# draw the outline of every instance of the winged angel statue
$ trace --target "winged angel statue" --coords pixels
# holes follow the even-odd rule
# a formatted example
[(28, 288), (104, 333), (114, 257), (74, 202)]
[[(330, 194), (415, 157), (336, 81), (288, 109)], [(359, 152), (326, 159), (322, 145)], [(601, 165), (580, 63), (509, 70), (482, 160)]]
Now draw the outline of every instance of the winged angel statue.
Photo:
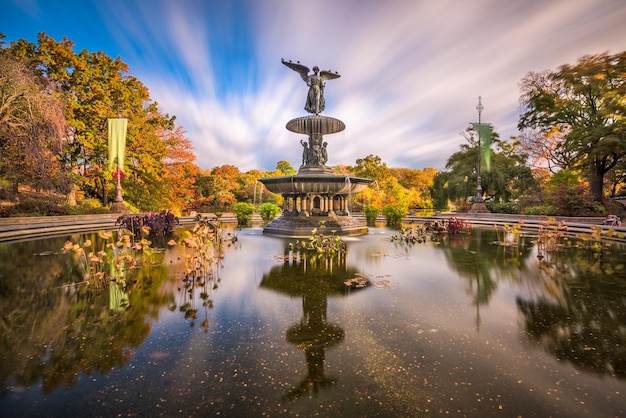
[(301, 77), (306, 83), (309, 88), (306, 103), (304, 109), (308, 112), (314, 114), (319, 114), (324, 110), (325, 106), (324, 91), (326, 79), (327, 80), (339, 78), (341, 76), (336, 72), (324, 71), (320, 71), (317, 66), (313, 66), (313, 74), (309, 75), (310, 70), (307, 66), (300, 64), (300, 62), (295, 63), (281, 59), (282, 63), (291, 69), (299, 73)]

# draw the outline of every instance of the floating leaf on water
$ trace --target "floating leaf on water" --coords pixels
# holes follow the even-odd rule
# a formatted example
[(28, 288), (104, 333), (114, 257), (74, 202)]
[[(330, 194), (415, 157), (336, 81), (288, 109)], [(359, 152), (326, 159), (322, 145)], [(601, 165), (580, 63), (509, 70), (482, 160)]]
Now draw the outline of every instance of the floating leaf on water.
[(375, 287), (381, 289), (386, 289), (391, 288), (391, 286), (389, 280), (380, 280), (376, 282)]
[(344, 284), (349, 287), (356, 288), (363, 288), (367, 286), (367, 278), (361, 276), (359, 277), (355, 277), (344, 281)]

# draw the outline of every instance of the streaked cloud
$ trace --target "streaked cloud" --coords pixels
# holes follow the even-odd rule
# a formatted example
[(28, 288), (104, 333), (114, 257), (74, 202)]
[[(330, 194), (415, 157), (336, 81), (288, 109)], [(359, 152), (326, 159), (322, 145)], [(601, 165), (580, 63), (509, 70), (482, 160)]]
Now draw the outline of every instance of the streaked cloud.
[(23, 37), (33, 40), (41, 30), (58, 39), (63, 35), (76, 42), (77, 49), (102, 50), (129, 63), (132, 73), (147, 85), (164, 112), (175, 115), (195, 145), (199, 165), (205, 169), (228, 163), (244, 171), (256, 168), (271, 169), (283, 158), (298, 166), (301, 158), (300, 137), (284, 129), (288, 120), (305, 114), (303, 107), (307, 87), (295, 72), (280, 64), (280, 58), (299, 60), (306, 65), (338, 71), (343, 77), (326, 82), (327, 114), (345, 121), (347, 130), (325, 138), (329, 143), (329, 164), (350, 164), (369, 154), (379, 155), (390, 167), (443, 168), (447, 157), (457, 150), (463, 139), (459, 133), (477, 119), (476, 105), (479, 94), (483, 96), (483, 121), (492, 123), (503, 139), (517, 134), (519, 82), (527, 72), (555, 69), (588, 54), (626, 51), (626, 3), (622, 0), (473, 1), (361, 0), (303, 2), (286, 0), (210, 1), (124, 0), (81, 2), (81, 7), (61, 9), (57, 3), (74, 2), (30, 1), (29, 10), (14, 3), (13, 8), (20, 11), (19, 28), (9, 25), (7, 41)]

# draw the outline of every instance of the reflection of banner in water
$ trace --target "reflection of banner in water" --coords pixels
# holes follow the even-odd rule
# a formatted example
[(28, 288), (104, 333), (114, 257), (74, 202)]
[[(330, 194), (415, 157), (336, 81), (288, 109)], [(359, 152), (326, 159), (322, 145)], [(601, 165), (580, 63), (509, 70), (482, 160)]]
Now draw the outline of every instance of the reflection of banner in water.
[(129, 298), (128, 294), (122, 291), (119, 286), (116, 282), (109, 282), (109, 291), (110, 295), (109, 304), (109, 309), (113, 311), (124, 311), (129, 305)]

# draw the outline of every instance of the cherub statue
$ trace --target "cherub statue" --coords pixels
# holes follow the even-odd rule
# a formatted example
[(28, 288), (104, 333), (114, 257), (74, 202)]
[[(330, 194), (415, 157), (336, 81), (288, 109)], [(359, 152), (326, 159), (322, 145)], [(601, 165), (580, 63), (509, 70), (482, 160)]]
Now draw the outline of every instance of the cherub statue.
[(309, 88), (306, 103), (304, 109), (308, 112), (314, 114), (319, 114), (324, 110), (325, 106), (324, 92), (325, 84), (325, 80), (338, 78), (341, 76), (336, 72), (324, 71), (320, 71), (317, 66), (313, 66), (313, 74), (309, 75), (310, 69), (299, 62), (295, 63), (281, 59), (282, 63), (293, 70), (298, 72)]

